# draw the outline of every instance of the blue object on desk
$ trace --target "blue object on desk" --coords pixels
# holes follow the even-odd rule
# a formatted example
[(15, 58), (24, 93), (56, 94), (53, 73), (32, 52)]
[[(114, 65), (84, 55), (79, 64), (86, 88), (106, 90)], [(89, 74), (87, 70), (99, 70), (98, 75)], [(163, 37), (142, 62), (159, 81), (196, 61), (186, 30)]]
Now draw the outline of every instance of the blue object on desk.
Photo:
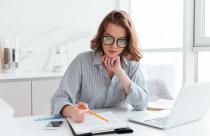
[(62, 118), (62, 116), (58, 114), (56, 115), (51, 115), (46, 117), (35, 119), (35, 121), (44, 121), (51, 120), (58, 119)]

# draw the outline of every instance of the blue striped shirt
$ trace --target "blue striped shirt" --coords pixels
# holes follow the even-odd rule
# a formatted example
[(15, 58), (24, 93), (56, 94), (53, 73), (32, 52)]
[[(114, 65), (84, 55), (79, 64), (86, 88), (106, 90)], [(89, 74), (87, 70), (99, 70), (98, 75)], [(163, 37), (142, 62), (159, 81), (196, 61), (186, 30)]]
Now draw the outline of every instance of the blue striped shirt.
[(129, 61), (125, 59), (122, 59), (122, 67), (130, 78), (131, 82), (129, 93), (126, 95), (122, 85), (120, 81), (116, 75), (113, 76), (111, 80), (103, 65), (100, 59), (100, 55), (91, 51), (80, 54), (76, 57), (69, 66), (65, 73), (63, 78), (60, 83), (59, 87), (54, 95), (51, 100), (52, 110), (52, 114), (59, 114), (63, 106), (67, 105), (71, 103), (75, 104), (81, 101), (87, 103), (90, 109), (99, 108), (112, 107), (116, 106), (120, 104), (130, 104), (137, 110), (145, 110), (147, 103), (147, 93), (145, 87), (145, 81), (142, 73), (140, 69), (140, 63), (133, 61)]

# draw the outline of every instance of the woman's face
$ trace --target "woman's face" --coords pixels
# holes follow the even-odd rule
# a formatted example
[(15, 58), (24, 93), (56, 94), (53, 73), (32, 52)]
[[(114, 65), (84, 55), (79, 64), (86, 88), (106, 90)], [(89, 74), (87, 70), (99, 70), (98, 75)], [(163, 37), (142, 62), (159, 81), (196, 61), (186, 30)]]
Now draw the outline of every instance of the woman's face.
[(106, 56), (107, 54), (107, 56), (112, 58), (117, 56), (123, 52), (125, 44), (126, 46), (127, 44), (127, 34), (125, 28), (121, 26), (111, 23), (109, 23), (106, 28), (105, 32), (103, 33), (102, 44), (103, 50), (105, 54)]

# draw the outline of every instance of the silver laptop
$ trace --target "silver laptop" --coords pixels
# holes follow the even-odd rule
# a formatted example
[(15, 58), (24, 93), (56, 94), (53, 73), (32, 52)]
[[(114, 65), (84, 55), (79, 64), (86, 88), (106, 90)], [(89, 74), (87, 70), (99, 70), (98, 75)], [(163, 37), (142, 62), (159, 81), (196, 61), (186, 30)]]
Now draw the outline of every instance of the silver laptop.
[(197, 83), (185, 84), (182, 88), (171, 111), (164, 111), (156, 112), (153, 114), (140, 113), (140, 115), (131, 117), (128, 118), (128, 120), (138, 123), (144, 124), (150, 126), (159, 128), (164, 129), (166, 129), (185, 124), (194, 121), (201, 119), (208, 110), (210, 106), (210, 82), (204, 82), (202, 83)]

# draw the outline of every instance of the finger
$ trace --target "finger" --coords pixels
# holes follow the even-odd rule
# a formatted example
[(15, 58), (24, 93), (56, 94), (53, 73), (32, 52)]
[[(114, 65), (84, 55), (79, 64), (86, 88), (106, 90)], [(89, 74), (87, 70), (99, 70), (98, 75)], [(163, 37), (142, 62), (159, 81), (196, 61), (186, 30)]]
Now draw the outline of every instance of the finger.
[(105, 54), (103, 57), (103, 61), (102, 61), (105, 66), (107, 66), (106, 60), (107, 61)]
[(90, 110), (88, 109), (82, 109), (78, 107), (75, 107), (74, 111), (73, 111), (76, 117), (77, 116), (82, 116), (80, 115), (84, 114)]
[(77, 105), (79, 106), (83, 106), (84, 104), (84, 102), (80, 101), (82, 102), (78, 102)]
[(105, 55), (103, 55), (101, 59), (101, 60), (104, 64), (105, 59)]
[(113, 67), (117, 58), (112, 58), (111, 61), (111, 66)]
[(91, 110), (87, 109), (80, 109), (80, 114), (85, 114), (89, 112)]
[(118, 57), (115, 57), (114, 59), (115, 61), (113, 62), (120, 64), (121, 64), (119, 55)]
[(79, 108), (84, 109), (89, 109), (88, 106), (88, 104), (83, 102), (79, 102), (79, 104), (78, 102)]
[(120, 61), (120, 56), (117, 56), (113, 59), (119, 61)]
[(76, 105), (79, 105), (77, 107), (80, 109), (87, 109), (87, 104), (84, 103), (84, 102), (80, 102)]
[(83, 102), (79, 102), (78, 105), (78, 107), (77, 107), (79, 111), (78, 110), (79, 114), (84, 114), (88, 112), (89, 110), (88, 105), (87, 104)]
[(73, 122), (80, 123), (84, 122), (85, 118), (85, 115), (83, 114), (79, 114), (73, 117), (72, 118)]
[(108, 63), (107, 60), (108, 62), (108, 57), (106, 56), (105, 55), (104, 64), (107, 68), (108, 67)]
[(87, 109), (79, 109), (78, 113), (79, 115), (86, 114), (89, 110), (89, 108), (85, 108)]
[(108, 68), (109, 68), (113, 67), (111, 65), (111, 58), (108, 58), (107, 60)]
[(83, 103), (83, 104), (86, 109), (90, 109), (89, 108), (87, 103)]

